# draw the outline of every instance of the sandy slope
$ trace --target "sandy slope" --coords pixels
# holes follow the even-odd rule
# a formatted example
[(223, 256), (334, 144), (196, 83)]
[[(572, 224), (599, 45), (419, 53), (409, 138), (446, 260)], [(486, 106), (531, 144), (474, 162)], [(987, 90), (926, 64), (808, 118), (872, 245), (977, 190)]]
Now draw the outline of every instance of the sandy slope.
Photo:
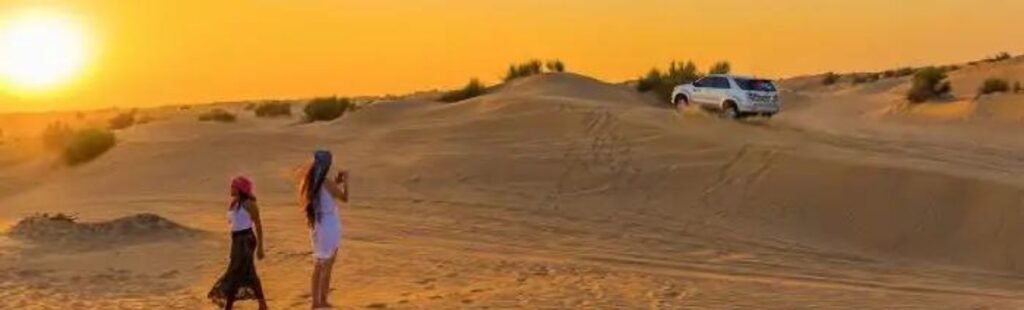
[(165, 238), (127, 244), (85, 240), (73, 248), (8, 235), (0, 239), (0, 308), (203, 308), (206, 290), (223, 267), (227, 249), (224, 214), (228, 178), (241, 172), (254, 177), (267, 221), (268, 258), (259, 265), (274, 307), (304, 309), (311, 262), (306, 232), (295, 202), (294, 173), (315, 147), (333, 149), (342, 165), (353, 169), (353, 204), (344, 207), (345, 238), (332, 299), (342, 308), (498, 308), (947, 309), (1013, 309), (1024, 307), (1024, 280), (1016, 275), (1024, 269), (1024, 216), (1023, 141), (1004, 125), (924, 122), (874, 112), (887, 106), (886, 91), (800, 89), (787, 92), (788, 111), (773, 121), (725, 122), (695, 111), (678, 114), (630, 90), (575, 75), (547, 75), (516, 81), (493, 94), (454, 104), (405, 101), (374, 104), (331, 124), (294, 125), (292, 121), (243, 118), (236, 124), (196, 123), (194, 111), (170, 111), (166, 119), (120, 132), (121, 144), (95, 162), (76, 168), (58, 168), (39, 158), (14, 156), (14, 145), (5, 146), (0, 179), (20, 180), (18, 187), (0, 191), (0, 225), (6, 228), (33, 212), (71, 211), (87, 221), (107, 221), (137, 213), (155, 213), (177, 223), (210, 233), (188, 238)]

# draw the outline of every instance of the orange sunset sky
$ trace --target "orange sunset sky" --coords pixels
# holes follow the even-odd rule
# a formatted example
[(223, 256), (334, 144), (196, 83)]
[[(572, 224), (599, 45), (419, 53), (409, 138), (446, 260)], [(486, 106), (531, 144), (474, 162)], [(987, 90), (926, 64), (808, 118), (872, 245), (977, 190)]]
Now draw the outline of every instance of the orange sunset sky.
[[(832, 71), (877, 70), (900, 66), (964, 62), (1004, 51), (1016, 54), (1024, 50), (1024, 0), (732, 0), (710, 1), (666, 0), (268, 0), (180, 1), (88, 0), (78, 1), (0, 0), (0, 49), (16, 45), (2, 43), (17, 20), (55, 19), (75, 37), (73, 47), (81, 61), (60, 80), (44, 85), (27, 86), (16, 76), (0, 76), (0, 111), (20, 111), (164, 105), (229, 100), (291, 98), (325, 95), (374, 95), (459, 86), (474, 76), (488, 82), (497, 82), (509, 63), (533, 58), (565, 60), (570, 70), (610, 81), (628, 80), (674, 59), (693, 59), (703, 68), (718, 60), (730, 60), (736, 72), (777, 77)], [(26, 67), (7, 56), (6, 67)], [(69, 57), (66, 52), (56, 52), (52, 57)]]

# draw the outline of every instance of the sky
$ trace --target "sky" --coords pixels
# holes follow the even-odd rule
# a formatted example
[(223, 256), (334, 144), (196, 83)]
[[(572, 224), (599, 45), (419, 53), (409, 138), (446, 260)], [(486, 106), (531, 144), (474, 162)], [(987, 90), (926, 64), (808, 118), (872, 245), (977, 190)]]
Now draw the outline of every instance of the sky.
[(571, 71), (614, 82), (635, 78), (655, 66), (665, 67), (669, 61), (693, 59), (702, 69), (721, 59), (731, 61), (735, 72), (775, 78), (832, 71), (862, 71), (907, 66), (964, 62), (1005, 51), (1017, 54), (1024, 51), (1021, 35), (1024, 0), (730, 0), (707, 1), (673, 0), (279, 0), (160, 1), (104, 0), (59, 1), (37, 0), (0, 0), (0, 27), (26, 11), (43, 12), (69, 20), (86, 45), (83, 66), (63, 82), (43, 88), (27, 89), (9, 81), (0, 81), (0, 112), (108, 108), (239, 100), (397, 94), (421, 90), (455, 88), (474, 77), (492, 83), (499, 81), (509, 63), (532, 59), (562, 59)]

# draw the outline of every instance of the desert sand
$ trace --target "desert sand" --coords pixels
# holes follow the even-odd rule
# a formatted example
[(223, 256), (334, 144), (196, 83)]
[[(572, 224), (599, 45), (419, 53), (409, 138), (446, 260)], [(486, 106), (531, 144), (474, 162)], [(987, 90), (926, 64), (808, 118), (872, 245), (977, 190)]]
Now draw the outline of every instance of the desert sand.
[[(1024, 301), (1024, 95), (1003, 94), (972, 99), (977, 84), (991, 74), (1024, 80), (1024, 61), (1018, 60), (967, 67), (951, 74), (957, 101), (910, 108), (901, 102), (909, 78), (891, 79), (860, 85), (821, 86), (816, 76), (781, 81), (786, 110), (774, 119), (731, 122), (692, 109), (680, 112), (627, 88), (572, 74), (546, 74), (515, 81), (484, 96), (452, 104), (415, 100), (380, 101), (330, 123), (299, 124), (293, 119), (256, 119), (239, 104), (224, 106), (241, 116), (236, 124), (198, 123), (195, 116), (211, 106), (145, 110), (155, 121), (118, 131), (119, 145), (93, 162), (73, 168), (62, 166), (55, 156), (33, 146), (31, 136), (53, 120), (79, 118), (73, 112), (0, 116), (0, 126), (6, 133), (0, 151), (0, 309), (213, 309), (204, 296), (227, 262), (228, 237), (225, 215), (229, 178), (242, 173), (255, 179), (267, 233), (267, 258), (258, 264), (273, 309), (307, 309), (311, 261), (308, 235), (296, 201), (295, 174), (315, 148), (334, 150), (339, 165), (352, 170), (352, 203), (343, 206), (344, 239), (331, 299), (341, 309), (1022, 309)], [(44, 212), (74, 214), (80, 222), (23, 220)], [(87, 111), (81, 122), (113, 115)]]

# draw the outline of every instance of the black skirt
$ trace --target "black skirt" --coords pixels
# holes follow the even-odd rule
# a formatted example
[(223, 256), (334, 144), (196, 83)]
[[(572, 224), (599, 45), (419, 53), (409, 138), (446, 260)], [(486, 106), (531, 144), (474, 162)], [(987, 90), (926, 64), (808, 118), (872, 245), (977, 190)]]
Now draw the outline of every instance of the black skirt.
[(254, 254), (257, 244), (252, 228), (232, 233), (232, 239), (229, 265), (222, 277), (218, 280), (208, 294), (208, 298), (215, 303), (222, 306), (226, 303), (228, 296), (234, 295), (236, 300), (264, 299), (262, 286), (255, 267)]

